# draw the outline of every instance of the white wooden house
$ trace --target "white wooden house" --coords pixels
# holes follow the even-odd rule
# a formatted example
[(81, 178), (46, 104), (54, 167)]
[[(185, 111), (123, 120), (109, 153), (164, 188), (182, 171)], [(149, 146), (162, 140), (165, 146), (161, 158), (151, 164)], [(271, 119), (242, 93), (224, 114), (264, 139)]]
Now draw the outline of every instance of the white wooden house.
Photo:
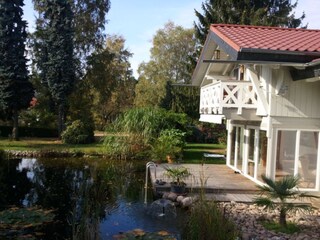
[(218, 24), (213, 24), (210, 28), (205, 44), (192, 77), (192, 84), (201, 87), (200, 106), (200, 121), (215, 123), (226, 122), (228, 134), (227, 147), (227, 165), (257, 183), (261, 183), (261, 174), (277, 179), (289, 174), (300, 174), (302, 181), (299, 188), (320, 193), (320, 67), (320, 30), (312, 30)]

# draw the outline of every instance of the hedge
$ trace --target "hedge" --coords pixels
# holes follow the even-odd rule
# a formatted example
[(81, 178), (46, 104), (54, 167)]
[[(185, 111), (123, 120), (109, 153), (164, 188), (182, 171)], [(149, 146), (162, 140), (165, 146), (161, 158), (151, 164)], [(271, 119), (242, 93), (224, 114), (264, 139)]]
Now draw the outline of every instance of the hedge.
[[(54, 137), (54, 138), (58, 137), (58, 133), (57, 129), (42, 128), (28, 127), (21, 126), (20, 128), (19, 126), (19, 137), (45, 137), (43, 138), (50, 137)], [(10, 137), (12, 133), (12, 127), (10, 126), (0, 126), (0, 136), (3, 137)]]

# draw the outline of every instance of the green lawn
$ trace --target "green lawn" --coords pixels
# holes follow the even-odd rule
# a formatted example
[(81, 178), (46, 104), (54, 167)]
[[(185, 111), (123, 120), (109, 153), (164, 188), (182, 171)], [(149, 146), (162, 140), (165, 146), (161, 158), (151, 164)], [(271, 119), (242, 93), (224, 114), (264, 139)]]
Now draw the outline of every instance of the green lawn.
[(204, 158), (203, 154), (205, 153), (209, 153), (220, 154), (225, 155), (225, 150), (226, 146), (225, 145), (215, 144), (206, 144), (192, 143), (188, 143), (185, 148), (183, 152), (183, 158), (182, 162), (185, 163), (206, 163), (221, 164), (225, 164), (225, 159), (223, 158)]
[(21, 138), (20, 141), (13, 141), (6, 139), (2, 138), (0, 141), (0, 148), (6, 150), (32, 151), (43, 151), (48, 150), (59, 151), (63, 151), (82, 152), (86, 154), (90, 154), (103, 153), (103, 147), (102, 143), (84, 144), (74, 145), (64, 144), (60, 141), (56, 139), (36, 138)]

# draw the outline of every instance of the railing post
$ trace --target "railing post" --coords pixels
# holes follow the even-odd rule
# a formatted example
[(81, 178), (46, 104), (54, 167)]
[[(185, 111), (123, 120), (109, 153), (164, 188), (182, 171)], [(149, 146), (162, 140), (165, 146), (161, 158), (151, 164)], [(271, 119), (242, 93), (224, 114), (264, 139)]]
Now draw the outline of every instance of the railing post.
[(145, 194), (144, 203), (147, 204), (147, 199), (148, 183), (149, 174), (149, 169), (152, 165), (154, 168), (154, 176), (156, 180), (156, 164), (153, 162), (148, 162), (146, 165), (146, 172), (145, 181), (145, 185), (144, 190), (145, 188)]

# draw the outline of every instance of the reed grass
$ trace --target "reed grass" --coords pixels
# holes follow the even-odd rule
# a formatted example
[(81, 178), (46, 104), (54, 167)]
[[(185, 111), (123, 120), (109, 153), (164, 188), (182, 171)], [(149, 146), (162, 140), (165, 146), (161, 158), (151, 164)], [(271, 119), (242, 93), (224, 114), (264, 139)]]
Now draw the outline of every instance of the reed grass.
[(222, 210), (214, 200), (208, 200), (206, 197), (205, 188), (207, 181), (207, 177), (200, 171), (200, 178), (201, 188), (198, 201), (191, 207), (189, 217), (187, 223), (183, 232), (183, 240), (232, 240), (236, 239), (239, 235), (236, 226), (233, 221), (228, 219), (224, 214)]

